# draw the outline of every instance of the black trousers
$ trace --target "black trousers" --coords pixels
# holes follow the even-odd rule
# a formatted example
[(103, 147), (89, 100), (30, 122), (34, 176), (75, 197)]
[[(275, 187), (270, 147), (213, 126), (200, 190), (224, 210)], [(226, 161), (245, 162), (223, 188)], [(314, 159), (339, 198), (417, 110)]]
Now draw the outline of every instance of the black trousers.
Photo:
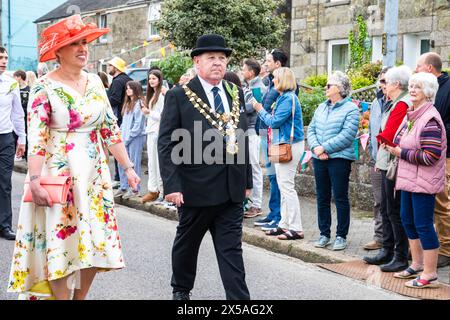
[(382, 199), (380, 207), (380, 212), (382, 217), (383, 233), (383, 246), (386, 250), (393, 251), (397, 258), (403, 260), (407, 260), (408, 248), (408, 240), (401, 221), (400, 212), (400, 191), (394, 192), (395, 186), (395, 182), (386, 178), (386, 171), (381, 170), (382, 178)]
[(183, 207), (179, 208), (179, 223), (172, 251), (172, 265), (173, 273), (171, 283), (174, 292), (183, 291), (191, 291), (194, 285), (196, 274), (198, 254), (201, 243), (204, 236), (209, 229), (213, 240), (216, 255), (222, 280), (225, 290), (227, 300), (249, 300), (250, 296), (245, 279), (245, 272), (242, 254), (243, 206), (239, 203), (228, 202), (221, 205), (210, 207)]
[(0, 134), (0, 229), (2, 230), (6, 228), (12, 228), (12, 214), (11, 199), (12, 181), (11, 183), (13, 169), (14, 165), (15, 145), (15, 140), (12, 132), (7, 134)]

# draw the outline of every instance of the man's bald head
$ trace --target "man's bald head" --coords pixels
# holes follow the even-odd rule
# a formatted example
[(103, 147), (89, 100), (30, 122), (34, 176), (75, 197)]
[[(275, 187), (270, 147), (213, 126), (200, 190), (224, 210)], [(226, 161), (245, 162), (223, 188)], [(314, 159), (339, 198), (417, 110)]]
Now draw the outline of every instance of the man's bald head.
[(420, 56), (417, 62), (416, 71), (417, 72), (423, 72), (432, 73), (437, 76), (441, 75), (442, 69), (442, 61), (441, 56), (434, 52), (430, 52), (424, 54)]

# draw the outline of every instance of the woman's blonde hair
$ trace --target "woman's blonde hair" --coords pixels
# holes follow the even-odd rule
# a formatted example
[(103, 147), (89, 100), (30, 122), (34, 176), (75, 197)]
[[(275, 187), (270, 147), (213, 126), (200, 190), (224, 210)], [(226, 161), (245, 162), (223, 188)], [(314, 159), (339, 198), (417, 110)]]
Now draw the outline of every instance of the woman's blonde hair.
[(277, 86), (275, 86), (275, 89), (281, 92), (287, 91), (290, 90), (294, 90), (298, 87), (297, 86), (295, 75), (293, 71), (289, 68), (285, 67), (281, 67), (281, 68), (275, 70), (273, 74), (279, 81)]
[(26, 72), (27, 76), (26, 79), (27, 77), (27, 84), (30, 88), (33, 87), (34, 83), (35, 83), (37, 78), (35, 73), (32, 71), (28, 71)]

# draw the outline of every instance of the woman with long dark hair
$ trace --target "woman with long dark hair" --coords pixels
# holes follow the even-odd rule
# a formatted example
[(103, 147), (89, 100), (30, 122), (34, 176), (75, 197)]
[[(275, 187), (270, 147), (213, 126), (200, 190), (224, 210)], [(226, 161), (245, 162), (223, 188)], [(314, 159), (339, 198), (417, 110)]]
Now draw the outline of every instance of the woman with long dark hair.
[(162, 112), (164, 105), (164, 96), (162, 92), (163, 76), (162, 71), (155, 69), (148, 72), (148, 87), (146, 101), (145, 105), (142, 110), (147, 117), (147, 124), (146, 128), (147, 138), (148, 166), (148, 172), (149, 176), (148, 183), (148, 192), (142, 199), (144, 203), (157, 200), (162, 190), (162, 181), (160, 175), (159, 169), (157, 145), (159, 126)]
[[(141, 170), (141, 165), (142, 151), (145, 140), (145, 120), (144, 115), (141, 109), (143, 105), (143, 92), (141, 84), (135, 81), (129, 81), (126, 85), (126, 94), (124, 104), (122, 108), (122, 122), (121, 126), (122, 136), (129, 157), (135, 165), (135, 170), (138, 176), (140, 176)], [(129, 198), (135, 193), (139, 192), (140, 186), (134, 191), (130, 189), (127, 180), (124, 170), (119, 166), (120, 188), (114, 196), (123, 196), (123, 198)]]

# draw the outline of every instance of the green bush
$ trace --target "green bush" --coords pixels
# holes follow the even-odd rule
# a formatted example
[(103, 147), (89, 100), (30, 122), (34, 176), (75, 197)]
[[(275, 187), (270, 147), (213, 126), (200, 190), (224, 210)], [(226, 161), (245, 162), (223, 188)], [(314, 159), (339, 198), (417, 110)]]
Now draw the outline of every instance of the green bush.
[(382, 63), (383, 62), (379, 61), (375, 63), (368, 63), (363, 65), (359, 70), (360, 74), (365, 77), (373, 81), (374, 82), (377, 80), (378, 76), (382, 69)]
[(305, 78), (303, 82), (308, 85), (314, 87), (320, 88), (324, 88), (326, 86), (327, 82), (327, 78), (328, 78), (327, 74), (323, 74), (319, 75), (313, 75), (306, 78)]
[(352, 90), (355, 90), (369, 86), (375, 83), (373, 80), (360, 74), (353, 74), (349, 76), (352, 86)]
[(326, 99), (325, 93), (323, 89), (318, 88), (313, 90), (306, 90), (302, 89), (299, 93), (299, 99), (301, 106), (302, 110), (303, 124), (304, 126), (308, 126), (311, 121), (315, 111), (319, 104), (323, 103)]
[(442, 71), (445, 72), (449, 73), (450, 75), (450, 68), (443, 68)]
[(155, 63), (154, 65), (158, 66), (161, 70), (163, 72), (164, 78), (171, 82), (173, 84), (177, 84), (181, 76), (185, 73), (187, 69), (191, 68), (193, 64), (192, 59), (188, 55), (179, 53), (175, 53)]

